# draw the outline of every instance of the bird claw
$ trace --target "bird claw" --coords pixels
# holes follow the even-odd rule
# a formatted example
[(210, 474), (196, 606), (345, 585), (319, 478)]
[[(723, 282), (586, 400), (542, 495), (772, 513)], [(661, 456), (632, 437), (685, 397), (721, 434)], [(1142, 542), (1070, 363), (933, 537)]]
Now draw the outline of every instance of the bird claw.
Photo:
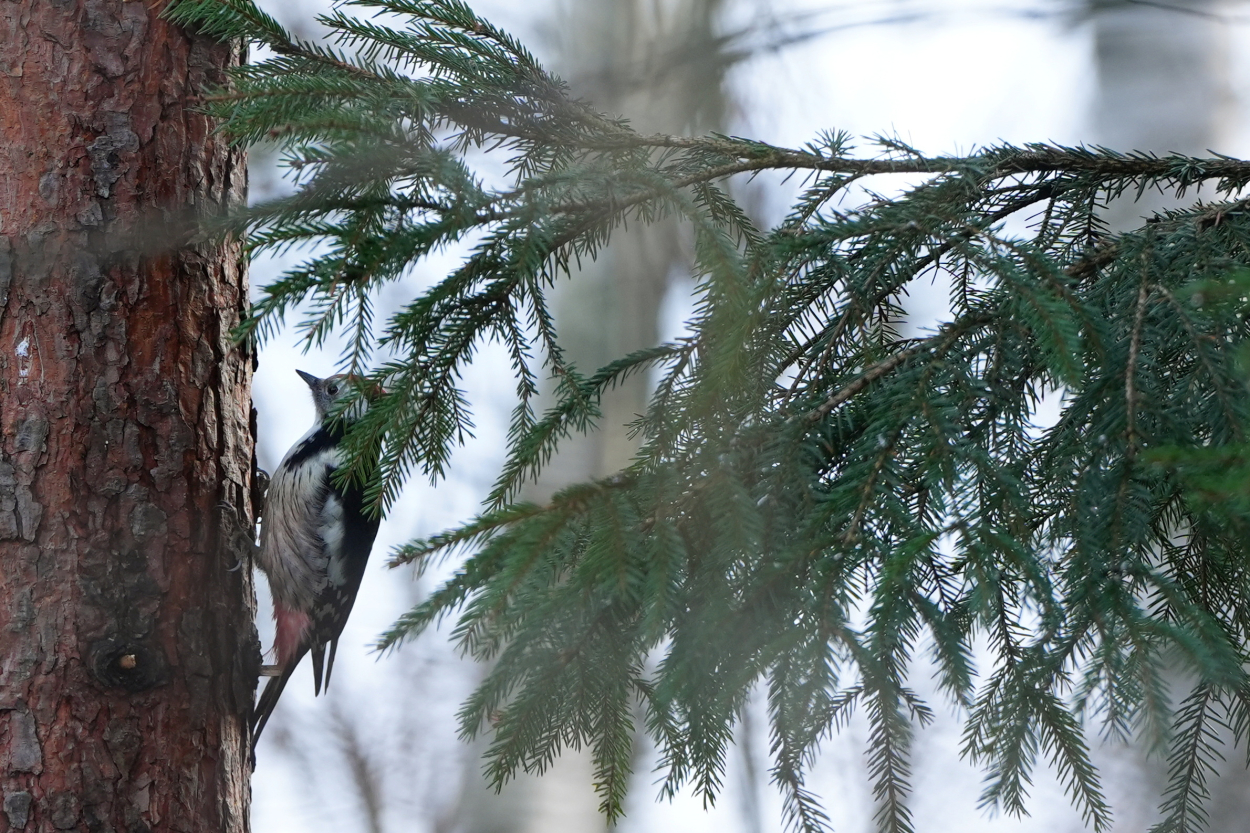
[(276, 677), (281, 675), (282, 671), (281, 666), (275, 665), (261, 665), (260, 677)]
[(235, 554), (235, 565), (226, 571), (230, 572), (236, 572), (242, 568), (244, 560), (240, 553), (253, 553), (256, 547), (254, 534), (254, 530), (249, 530), (236, 508), (228, 502), (223, 501), (216, 504), (216, 508), (219, 514), (219, 526), (223, 538), (222, 542), (224, 548)]
[(268, 472), (262, 469), (256, 468), (253, 473), (252, 484), (252, 492), (251, 496), (255, 513), (258, 518), (263, 515), (271, 478)]

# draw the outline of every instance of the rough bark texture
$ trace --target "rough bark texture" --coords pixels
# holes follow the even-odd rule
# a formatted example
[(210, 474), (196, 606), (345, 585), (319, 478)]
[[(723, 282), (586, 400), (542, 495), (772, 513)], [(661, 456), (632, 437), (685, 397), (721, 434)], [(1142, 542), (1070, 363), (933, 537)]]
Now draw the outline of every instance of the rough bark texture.
[(246, 189), (242, 154), (227, 148), (193, 107), (193, 97), (239, 57), (237, 50), (187, 33), (157, 18), (160, 5), (140, 0), (0, 0), (0, 811), (0, 831), (245, 831), (248, 805), (246, 727), (258, 658), (248, 569), (235, 570), (219, 500), (249, 516), (252, 431), (248, 401), (251, 360), (232, 347), (228, 335), (246, 301), (246, 275), (237, 246), (186, 245), (189, 221), (240, 201)]

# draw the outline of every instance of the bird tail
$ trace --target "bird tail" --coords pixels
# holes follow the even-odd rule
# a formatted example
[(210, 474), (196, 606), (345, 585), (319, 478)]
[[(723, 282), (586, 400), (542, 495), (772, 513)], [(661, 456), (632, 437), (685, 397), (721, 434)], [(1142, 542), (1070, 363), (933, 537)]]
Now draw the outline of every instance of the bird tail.
[(298, 664), (298, 661), (289, 663), (279, 676), (270, 677), (253, 711), (251, 732), (253, 756), (256, 745), (261, 733), (273, 711), (284, 688)]
[(317, 644), (311, 647), (312, 664), (314, 676), (314, 692), (317, 696), (324, 690), (328, 691), (328, 686), (336, 651), (338, 638), (334, 637), (328, 644), (329, 651), (327, 660), (326, 653), (327, 644)]
[(307, 637), (311, 622), (307, 613), (287, 608), (275, 600), (274, 615), (276, 630), (274, 650), (278, 665), (283, 669), (280, 675), (270, 678), (254, 708), (251, 722), (252, 736), (252, 758), (254, 763), (256, 743), (290, 677), (309, 648)]

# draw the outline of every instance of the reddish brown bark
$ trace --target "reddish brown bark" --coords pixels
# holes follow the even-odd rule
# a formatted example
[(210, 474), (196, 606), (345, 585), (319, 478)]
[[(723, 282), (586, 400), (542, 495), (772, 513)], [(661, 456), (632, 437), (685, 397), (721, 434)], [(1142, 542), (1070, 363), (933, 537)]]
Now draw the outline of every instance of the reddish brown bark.
[(257, 661), (248, 570), (230, 571), (237, 557), (222, 544), (220, 500), (248, 512), (252, 445), (248, 400), (251, 363), (227, 337), (246, 301), (246, 275), (237, 246), (183, 245), (188, 220), (238, 203), (246, 189), (242, 154), (227, 148), (189, 103), (238, 53), (166, 24), (150, 0), (12, 0), (0, 3), (0, 801), (0, 831), (245, 831), (248, 799), (245, 716), (249, 712)]

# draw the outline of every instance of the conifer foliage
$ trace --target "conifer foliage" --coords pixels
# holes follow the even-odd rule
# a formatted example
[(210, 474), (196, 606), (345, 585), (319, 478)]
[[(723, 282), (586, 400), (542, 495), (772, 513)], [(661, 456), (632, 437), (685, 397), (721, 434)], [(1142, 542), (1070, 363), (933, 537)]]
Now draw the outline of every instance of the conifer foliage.
[[(564, 747), (590, 747), (605, 814), (620, 815), (637, 730), (659, 746), (663, 794), (691, 787), (710, 803), (720, 791), (736, 719), (753, 691), (767, 696), (773, 776), (796, 828), (819, 831), (828, 820), (804, 779), (819, 748), (858, 710), (872, 727), (867, 751), (880, 831), (909, 831), (909, 741), (935, 708), (913, 690), (930, 653), (942, 694), (966, 717), (962, 756), (986, 772), (985, 806), (1023, 814), (1035, 766), (1048, 759), (1093, 830), (1108, 829), (1111, 817), (1088, 753), (1091, 736), (1140, 734), (1169, 750), (1171, 778), (1155, 831), (1198, 831), (1223, 737), (1244, 744), (1250, 731), (1250, 687), (1243, 669), (1250, 626), (1250, 577), (1246, 554), (1246, 374), (1241, 362), (1250, 222), (1238, 195), (1250, 179), (1250, 163), (1041, 145), (993, 147), (965, 157), (928, 157), (896, 141), (877, 140), (866, 154), (834, 132), (796, 150), (728, 136), (645, 135), (577, 100), (516, 41), (454, 0), (361, 0), (323, 17), (332, 46), (297, 39), (246, 0), (179, 0), (168, 13), (179, 22), (261, 47), (261, 58), (205, 103), (237, 143), (278, 142), (299, 185), (295, 195), (253, 207), (230, 222), (256, 252), (318, 242), (316, 253), (266, 288), (241, 336), (263, 338), (299, 304), (310, 341), (340, 329), (351, 336), (344, 364), (386, 390), (350, 433), (354, 450), (382, 448), (371, 496), (381, 512), (413, 472), (439, 478), (471, 425), (459, 374), (488, 340), (507, 345), (517, 391), (506, 463), (480, 517), (395, 552), (394, 563), (426, 565), (457, 552), (464, 566), (381, 639), (390, 648), (450, 614), (463, 649), (492, 668), (460, 713), (465, 736), (489, 732), (488, 775), (500, 784), (519, 770), (543, 770)], [(548, 303), (552, 286), (628, 226), (675, 215), (689, 228), (696, 250), (697, 303), (688, 336), (586, 370), (567, 361)], [(518, 489), (541, 471), (566, 436), (599, 427), (599, 397), (626, 375), (647, 372), (658, 380), (649, 410), (630, 426), (642, 443), (634, 463), (611, 478), (565, 489), (544, 506), (518, 502)], [(771, 169), (807, 177), (800, 201), (775, 229), (757, 228), (726, 189), (730, 177)], [(1206, 182), (1222, 200), (1158, 216), (1131, 233), (1109, 234), (1097, 217), (1107, 199), (1155, 188), (1182, 192)], [(468, 249), (459, 267), (383, 321), (374, 321), (375, 295), (431, 253), (456, 243)], [(948, 277), (951, 314), (932, 330), (904, 338), (900, 327), (909, 286)], [(1062, 398), (1057, 422), (1032, 421), (1041, 397)]]

